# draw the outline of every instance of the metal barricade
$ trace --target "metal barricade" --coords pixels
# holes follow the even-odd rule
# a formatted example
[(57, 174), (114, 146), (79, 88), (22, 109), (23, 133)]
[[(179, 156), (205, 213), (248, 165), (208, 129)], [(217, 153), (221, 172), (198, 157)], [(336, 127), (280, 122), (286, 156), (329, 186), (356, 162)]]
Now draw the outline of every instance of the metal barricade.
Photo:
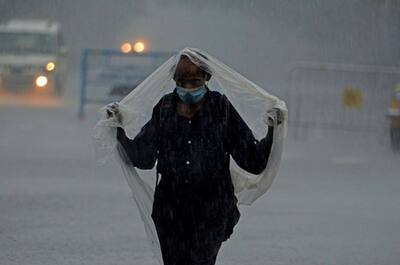
[(291, 112), (289, 123), (293, 128), (296, 134), (301, 130), (306, 131), (310, 129), (322, 129), (371, 132), (376, 132), (387, 126), (386, 114), (389, 103), (391, 91), (396, 83), (400, 82), (400, 68), (391, 67), (351, 65), (340, 64), (305, 62), (300, 62), (290, 65), (288, 76), (289, 87), (288, 92), (288, 105)]

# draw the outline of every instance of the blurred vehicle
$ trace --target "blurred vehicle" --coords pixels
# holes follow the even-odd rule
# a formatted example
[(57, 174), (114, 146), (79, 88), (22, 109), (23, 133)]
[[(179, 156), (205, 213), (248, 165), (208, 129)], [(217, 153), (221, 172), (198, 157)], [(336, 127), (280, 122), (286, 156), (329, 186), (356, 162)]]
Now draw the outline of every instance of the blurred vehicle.
[(123, 84), (117, 84), (112, 86), (108, 93), (108, 95), (114, 99), (119, 101), (120, 100), (130, 93), (138, 84), (133, 85)]
[(400, 151), (400, 83), (398, 83), (395, 87), (391, 97), (390, 104), (390, 106), (388, 110), (388, 115), (390, 126), (390, 133), (391, 145), (392, 149), (396, 151)]
[(31, 93), (48, 94), (60, 96), (63, 92), (66, 75), (66, 49), (64, 45), (62, 35), (59, 24), (56, 22), (37, 20), (12, 20), (0, 25), (0, 91), (7, 93)]
[[(102, 75), (109, 79), (113, 79), (121, 81), (121, 77), (125, 82), (123, 83), (119, 82), (112, 85), (112, 86), (108, 92), (108, 96), (114, 100), (119, 101), (127, 95), (139, 85), (144, 79), (144, 77), (135, 75), (135, 71), (138, 71), (139, 66), (135, 65), (130, 65), (128, 64), (121, 67), (112, 66), (107, 69), (109, 71), (106, 73), (102, 72)], [(121, 43), (120, 51), (125, 54), (134, 53), (140, 54), (145, 51), (146, 47), (145, 43), (141, 41), (138, 41), (132, 44), (128, 42)], [(144, 66), (140, 67), (144, 69)]]

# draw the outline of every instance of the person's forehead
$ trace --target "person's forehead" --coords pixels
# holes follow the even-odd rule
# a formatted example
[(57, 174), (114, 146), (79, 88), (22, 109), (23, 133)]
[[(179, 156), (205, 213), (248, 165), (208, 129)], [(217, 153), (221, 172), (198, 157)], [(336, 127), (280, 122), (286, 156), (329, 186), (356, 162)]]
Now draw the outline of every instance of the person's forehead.
[(175, 77), (178, 78), (184, 78), (191, 77), (189, 78), (198, 77), (202, 77), (204, 76), (204, 72), (199, 67), (194, 64), (188, 59), (181, 59), (177, 65), (177, 67), (175, 73)]

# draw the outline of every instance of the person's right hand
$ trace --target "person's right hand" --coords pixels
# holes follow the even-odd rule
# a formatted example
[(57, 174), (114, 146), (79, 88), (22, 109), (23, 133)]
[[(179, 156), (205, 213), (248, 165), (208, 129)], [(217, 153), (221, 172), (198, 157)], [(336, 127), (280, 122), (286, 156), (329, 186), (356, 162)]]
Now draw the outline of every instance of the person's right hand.
[(107, 118), (115, 118), (118, 123), (122, 123), (122, 116), (119, 110), (119, 106), (118, 102), (115, 102), (108, 104), (106, 107)]

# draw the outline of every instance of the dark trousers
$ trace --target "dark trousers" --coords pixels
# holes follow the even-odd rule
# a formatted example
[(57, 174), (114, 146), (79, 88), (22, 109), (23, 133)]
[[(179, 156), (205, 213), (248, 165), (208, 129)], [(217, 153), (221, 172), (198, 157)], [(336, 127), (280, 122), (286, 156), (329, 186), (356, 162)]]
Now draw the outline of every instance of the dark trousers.
[(198, 231), (194, 233), (186, 232), (179, 229), (177, 230), (172, 227), (165, 226), (165, 224), (156, 223), (157, 234), (160, 242), (163, 261), (165, 265), (214, 265), (216, 261), (217, 255), (223, 241), (219, 236), (219, 238), (209, 231)]

